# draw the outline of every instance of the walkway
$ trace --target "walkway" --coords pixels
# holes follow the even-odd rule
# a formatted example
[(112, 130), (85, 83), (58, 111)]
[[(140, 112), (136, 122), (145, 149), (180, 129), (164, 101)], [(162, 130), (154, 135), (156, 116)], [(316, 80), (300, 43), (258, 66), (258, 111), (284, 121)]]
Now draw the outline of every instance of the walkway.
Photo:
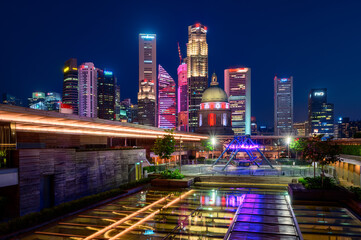
[(294, 240), (303, 240), (302, 235), (301, 235), (293, 212), (288, 200), (288, 195), (251, 194), (245, 194), (243, 202), (237, 209), (236, 216), (224, 239), (230, 240), (249, 239), (255, 240), (260, 239), (271, 239)]

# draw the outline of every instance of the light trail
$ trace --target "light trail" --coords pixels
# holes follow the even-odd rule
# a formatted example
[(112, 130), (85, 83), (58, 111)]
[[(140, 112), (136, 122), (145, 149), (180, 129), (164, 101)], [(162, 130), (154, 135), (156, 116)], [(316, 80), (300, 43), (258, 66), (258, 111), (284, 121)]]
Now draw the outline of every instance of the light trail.
[(113, 237), (108, 240), (113, 240), (117, 239), (124, 234), (128, 232), (137, 226), (143, 223), (151, 218), (158, 213), (163, 209), (168, 207), (172, 205), (191, 193), (195, 191), (193, 190), (191, 190), (186, 193), (182, 195), (178, 198), (170, 202), (166, 205), (161, 208), (162, 209), (157, 210), (141, 220), (134, 224), (130, 227), (119, 233)]
[(172, 195), (167, 195), (167, 196), (162, 198), (155, 202), (133, 213), (124, 218), (121, 219), (112, 224), (85, 238), (83, 239), (85, 240), (89, 240), (99, 236), (100, 235), (112, 229), (126, 221), (131, 218), (146, 210), (155, 205), (164, 201)]

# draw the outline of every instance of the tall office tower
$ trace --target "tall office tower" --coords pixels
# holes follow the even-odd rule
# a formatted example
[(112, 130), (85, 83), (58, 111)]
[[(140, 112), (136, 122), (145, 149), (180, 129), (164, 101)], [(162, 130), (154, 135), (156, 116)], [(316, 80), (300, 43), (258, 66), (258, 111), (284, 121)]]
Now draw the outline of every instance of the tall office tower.
[(115, 118), (118, 122), (120, 119), (120, 112), (121, 108), (120, 101), (121, 103), (120, 96), (120, 87), (121, 86), (117, 85), (115, 87)]
[(279, 78), (275, 75), (274, 82), (274, 133), (276, 136), (287, 135), (291, 135), (293, 132), (293, 77), (287, 78)]
[(175, 82), (171, 76), (165, 70), (161, 65), (159, 65), (158, 72), (158, 127), (161, 128), (172, 129), (176, 127), (176, 86)]
[(116, 95), (116, 79), (113, 74), (113, 72), (99, 69), (97, 69), (97, 93), (98, 91), (97, 98), (98, 118), (110, 120), (115, 120), (116, 116), (115, 115), (115, 109), (116, 101), (115, 103)]
[(77, 59), (73, 58), (71, 58), (65, 62), (63, 71), (64, 75), (63, 88), (62, 103), (71, 106), (73, 110), (73, 114), (78, 114), (78, 106), (79, 102), (78, 97), (78, 72)]
[(84, 116), (93, 118), (97, 118), (97, 71), (92, 62), (86, 62), (79, 66), (78, 72), (79, 86), (79, 106), (78, 113), (80, 116)]
[(327, 102), (327, 88), (321, 89), (312, 89), (309, 94), (308, 103), (308, 115), (309, 129), (308, 133), (312, 135), (317, 134), (324, 134), (326, 137), (334, 135), (334, 105)]
[(157, 120), (156, 112), (157, 108), (157, 92), (156, 57), (156, 34), (139, 34), (139, 82), (138, 105), (139, 123), (143, 125), (153, 126), (157, 126), (156, 122)]
[(229, 101), (232, 112), (232, 129), (235, 135), (251, 135), (251, 68), (231, 68), (229, 69), (225, 69), (224, 74), (224, 83), (225, 91), (229, 97)]
[(198, 23), (188, 27), (187, 61), (188, 95), (189, 106), (188, 109), (188, 113), (189, 131), (194, 132), (196, 127), (198, 126), (198, 112), (202, 98), (202, 94), (208, 86), (208, 45), (206, 41), (207, 27)]
[(187, 74), (187, 65), (186, 63), (182, 63), (178, 68), (178, 105), (177, 103), (178, 109), (177, 108), (178, 116), (178, 130), (181, 131), (189, 131), (188, 120), (188, 95)]

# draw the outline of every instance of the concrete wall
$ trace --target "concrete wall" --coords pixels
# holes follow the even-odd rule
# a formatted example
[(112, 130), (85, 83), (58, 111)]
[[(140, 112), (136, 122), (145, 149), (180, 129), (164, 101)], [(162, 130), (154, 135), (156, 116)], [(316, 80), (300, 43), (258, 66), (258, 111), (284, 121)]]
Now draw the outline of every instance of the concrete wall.
[(128, 182), (128, 172), (135, 163), (145, 159), (145, 149), (123, 150), (83, 151), (77, 151), (74, 149), (18, 149), (19, 163), (19, 192), (20, 198), (19, 202), (20, 214), (21, 215), (42, 210), (43, 204), (42, 193), (44, 186), (42, 179), (47, 176), (51, 176), (54, 195), (54, 204), (56, 205), (88, 195), (105, 191), (116, 187), (124, 183)]

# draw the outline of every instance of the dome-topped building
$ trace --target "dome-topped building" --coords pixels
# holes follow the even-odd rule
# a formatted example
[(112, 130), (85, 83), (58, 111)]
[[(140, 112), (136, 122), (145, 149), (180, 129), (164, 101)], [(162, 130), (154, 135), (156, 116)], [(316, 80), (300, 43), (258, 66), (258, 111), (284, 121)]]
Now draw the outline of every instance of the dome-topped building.
[(198, 127), (196, 132), (201, 133), (215, 135), (232, 135), (233, 133), (231, 125), (231, 112), (230, 107), (228, 101), (228, 97), (224, 90), (218, 86), (217, 77), (214, 72), (212, 76), (211, 86), (203, 92), (202, 99), (200, 109), (198, 112)]

